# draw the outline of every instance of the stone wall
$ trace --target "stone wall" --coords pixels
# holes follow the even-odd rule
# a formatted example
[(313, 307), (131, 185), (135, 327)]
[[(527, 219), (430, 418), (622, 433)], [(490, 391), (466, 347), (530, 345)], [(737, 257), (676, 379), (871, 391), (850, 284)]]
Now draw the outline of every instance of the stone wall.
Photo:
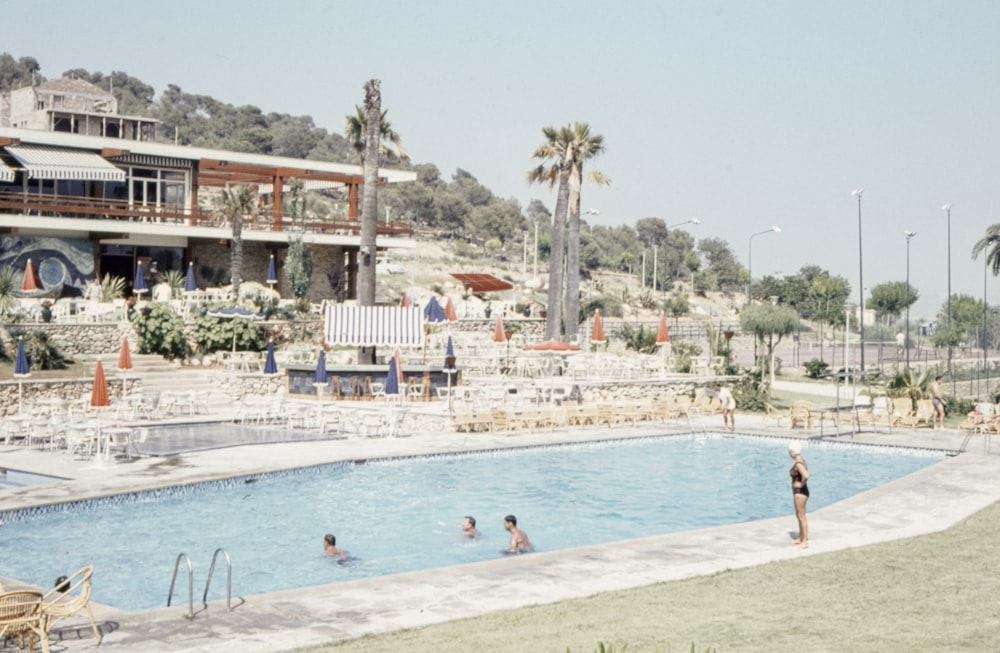
[[(20, 412), (20, 402), (27, 406), (40, 399), (59, 399), (71, 402), (82, 400), (89, 402), (93, 387), (93, 379), (89, 378), (50, 380), (37, 380), (29, 378), (19, 382), (15, 381), (0, 382), (0, 415), (12, 415)], [(120, 396), (122, 392), (122, 377), (108, 374), (107, 379), (110, 397)], [(130, 376), (127, 380), (129, 394), (141, 393), (142, 380)]]
[(134, 333), (129, 322), (108, 322), (92, 324), (50, 323), (28, 323), (6, 324), (7, 330), (14, 333), (21, 331), (29, 333), (36, 331), (45, 331), (49, 336), (50, 340), (56, 344), (64, 355), (70, 358), (81, 356), (92, 356), (104, 354), (116, 354), (120, 349), (122, 338), (127, 335), (134, 340)]

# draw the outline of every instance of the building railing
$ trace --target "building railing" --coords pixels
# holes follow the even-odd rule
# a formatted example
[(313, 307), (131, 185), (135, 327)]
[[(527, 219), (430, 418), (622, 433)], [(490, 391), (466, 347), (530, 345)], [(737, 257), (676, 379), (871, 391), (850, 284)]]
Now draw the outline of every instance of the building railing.
[[(170, 223), (206, 227), (229, 227), (228, 221), (219, 213), (199, 208), (192, 209), (164, 206), (146, 206), (131, 204), (127, 201), (96, 198), (67, 197), (13, 193), (0, 193), (0, 212), (8, 212), (49, 217), (113, 220), (128, 222)], [(306, 232), (355, 236), (360, 234), (361, 220), (315, 218), (307, 217), (304, 226)], [(250, 231), (292, 230), (296, 226), (290, 216), (284, 216), (275, 224), (270, 213), (266, 212), (245, 220), (243, 229)], [(411, 235), (413, 230), (409, 223), (393, 222), (376, 226), (379, 235)]]

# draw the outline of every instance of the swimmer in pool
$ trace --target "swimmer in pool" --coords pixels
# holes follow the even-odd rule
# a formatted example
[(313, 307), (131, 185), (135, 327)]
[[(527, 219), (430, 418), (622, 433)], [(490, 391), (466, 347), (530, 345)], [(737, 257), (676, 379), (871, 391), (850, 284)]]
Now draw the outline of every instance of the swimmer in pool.
[(504, 528), (511, 534), (509, 548), (503, 551), (504, 553), (511, 554), (529, 553), (534, 551), (533, 545), (530, 542), (526, 533), (517, 527), (517, 518), (513, 515), (507, 515), (504, 519)]
[(336, 547), (336, 537), (332, 534), (326, 534), (323, 539), (324, 547), (324, 557), (332, 557), (342, 560), (348, 558), (350, 554), (348, 551)]
[(476, 521), (474, 517), (470, 516), (465, 516), (463, 520), (462, 531), (463, 529), (463, 536), (469, 539), (477, 539), (480, 535), (480, 534), (476, 527)]

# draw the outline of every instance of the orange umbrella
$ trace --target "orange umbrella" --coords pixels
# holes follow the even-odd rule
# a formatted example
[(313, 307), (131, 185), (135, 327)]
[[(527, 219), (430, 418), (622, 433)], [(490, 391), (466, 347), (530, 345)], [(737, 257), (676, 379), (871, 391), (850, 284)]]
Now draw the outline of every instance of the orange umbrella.
[(118, 369), (124, 372), (132, 369), (133, 366), (130, 352), (128, 339), (126, 335), (122, 340), (118, 363)]
[(109, 394), (108, 387), (102, 363), (98, 358), (95, 374), (91, 399), (90, 406), (95, 407), (105, 407), (110, 406)]
[(398, 383), (402, 384), (404, 380), (404, 376), (401, 362), (400, 351), (398, 347), (397, 347), (394, 352), (393, 356), (395, 360), (396, 364), (397, 379)]
[(21, 291), (36, 291), (42, 285), (38, 277), (30, 258), (28, 258), (22, 281)]
[(507, 339), (502, 320), (499, 316), (496, 321), (493, 338), (493, 342), (502, 343), (507, 341)]
[(449, 296), (447, 299), (444, 309), (445, 314), (449, 322), (457, 321), (457, 314), (453, 303)]
[(664, 313), (661, 312), (656, 337), (656, 344), (659, 345), (670, 343), (670, 336)]
[(404, 292), (402, 295), (400, 302), (400, 307), (406, 308), (411, 306), (410, 300), (407, 294)]
[(604, 332), (602, 319), (598, 309), (595, 310), (591, 335), (591, 342), (595, 344), (605, 344), (607, 340)]

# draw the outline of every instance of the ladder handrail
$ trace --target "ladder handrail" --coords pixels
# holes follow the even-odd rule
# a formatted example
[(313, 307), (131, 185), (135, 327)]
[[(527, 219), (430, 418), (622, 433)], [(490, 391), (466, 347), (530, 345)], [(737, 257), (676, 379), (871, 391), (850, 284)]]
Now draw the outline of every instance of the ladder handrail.
[(193, 602), (193, 565), (191, 559), (183, 552), (178, 555), (176, 560), (167, 601), (167, 606), (170, 607), (173, 594), (177, 573), (182, 559), (186, 560), (188, 568), (189, 602), (189, 613), (185, 616), (189, 619), (194, 619)]
[(217, 548), (213, 555), (207, 578), (203, 595), (203, 604), (207, 609), (207, 597), (215, 566), (218, 556), (221, 552), (225, 556), (227, 569), (227, 611), (232, 612), (231, 598), (232, 596), (231, 591), (232, 569), (231, 559), (228, 553), (222, 548)]

